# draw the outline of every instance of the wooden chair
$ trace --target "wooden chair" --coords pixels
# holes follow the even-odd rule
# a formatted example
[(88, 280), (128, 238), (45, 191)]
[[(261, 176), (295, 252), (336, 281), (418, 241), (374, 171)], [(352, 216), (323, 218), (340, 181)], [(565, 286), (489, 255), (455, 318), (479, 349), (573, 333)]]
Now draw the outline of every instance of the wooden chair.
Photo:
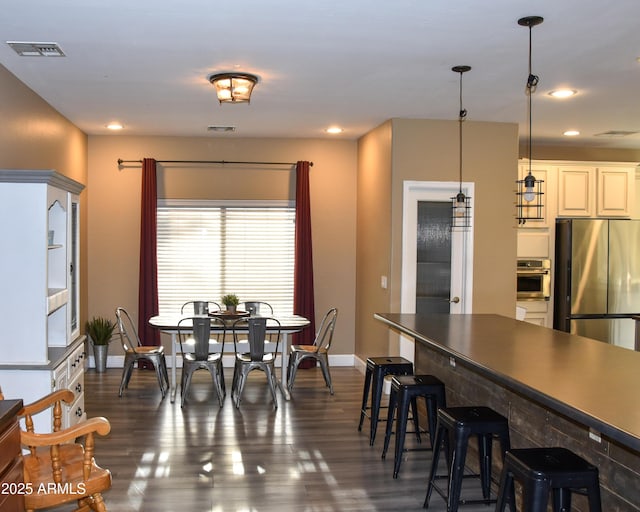
[[(24, 406), (18, 416), (24, 419), (25, 430), (21, 430), (21, 443), (28, 451), (24, 456), (24, 482), (32, 491), (25, 494), (25, 507), (28, 512), (77, 501), (75, 512), (92, 510), (102, 512), (107, 510), (101, 493), (111, 488), (111, 472), (96, 465), (94, 457), (94, 434), (107, 435), (110, 431), (110, 424), (105, 417), (97, 417), (86, 420), (66, 429), (61, 429), (62, 402), (69, 404), (75, 399), (71, 390), (58, 390), (31, 404)], [(35, 433), (32, 416), (53, 407), (53, 433)], [(84, 442), (77, 442), (78, 437)]]

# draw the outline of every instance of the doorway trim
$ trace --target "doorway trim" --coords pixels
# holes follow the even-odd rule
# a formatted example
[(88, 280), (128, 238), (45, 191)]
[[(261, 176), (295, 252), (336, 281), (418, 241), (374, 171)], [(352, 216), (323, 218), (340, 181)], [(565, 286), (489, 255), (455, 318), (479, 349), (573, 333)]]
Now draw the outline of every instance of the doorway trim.
[[(417, 207), (418, 201), (438, 201), (449, 202), (460, 190), (459, 182), (409, 181), (403, 181), (402, 262), (401, 313), (415, 313)], [(452, 305), (450, 312), (454, 314), (468, 314), (472, 312), (473, 270), (474, 182), (462, 182), (462, 192), (470, 198), (471, 214), (471, 227), (467, 230), (453, 230), (452, 235), (452, 272), (451, 295), (460, 297), (460, 302)]]

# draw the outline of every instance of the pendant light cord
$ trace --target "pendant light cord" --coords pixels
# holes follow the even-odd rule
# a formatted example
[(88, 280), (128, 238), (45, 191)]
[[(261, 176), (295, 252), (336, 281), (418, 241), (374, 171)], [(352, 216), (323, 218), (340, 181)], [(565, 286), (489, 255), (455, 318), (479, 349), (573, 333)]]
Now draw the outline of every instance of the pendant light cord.
[(528, 131), (529, 129), (528, 138), (528, 154), (529, 164), (528, 175), (532, 176), (532, 97), (539, 82), (539, 76), (532, 73), (532, 30), (533, 24), (529, 24), (529, 43), (528, 66), (528, 76), (526, 90), (528, 97)]

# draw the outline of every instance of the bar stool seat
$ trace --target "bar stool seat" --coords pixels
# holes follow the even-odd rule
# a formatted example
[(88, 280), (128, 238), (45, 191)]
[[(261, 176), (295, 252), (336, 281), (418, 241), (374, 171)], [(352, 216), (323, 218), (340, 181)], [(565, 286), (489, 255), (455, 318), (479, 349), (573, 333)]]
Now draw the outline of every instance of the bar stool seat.
[[(505, 453), (510, 447), (508, 419), (488, 407), (478, 406), (456, 407), (439, 409), (437, 415), (437, 425), (427, 492), (423, 508), (428, 508), (431, 494), (434, 489), (446, 500), (448, 512), (456, 512), (459, 505), (480, 503), (487, 504), (497, 502), (490, 497), (492, 446), (493, 437), (498, 438), (503, 459)], [(476, 435), (478, 439), (479, 463), (480, 475), (464, 475), (465, 461), (470, 435)], [(467, 476), (480, 477), (483, 499), (467, 500), (460, 500), (463, 478)], [(439, 455), (443, 446), (450, 459), (446, 462), (450, 472), (445, 476), (437, 475)], [(447, 493), (436, 484), (435, 480), (443, 477), (447, 478)], [(449, 447), (449, 438), (453, 441), (454, 447)]]
[[(369, 439), (370, 445), (374, 445), (379, 415), (384, 379), (388, 375), (409, 375), (413, 374), (413, 366), (412, 362), (402, 357), (392, 357), (373, 357), (367, 359), (361, 411), (358, 431), (361, 431), (365, 416), (369, 416), (370, 420), (370, 434)], [(373, 383), (373, 388), (371, 391), (371, 405), (368, 406), (370, 388)]]
[(445, 384), (433, 375), (407, 375), (405, 376), (396, 376), (392, 378), (385, 437), (382, 458), (385, 458), (393, 428), (394, 415), (396, 415), (396, 432), (394, 459), (394, 468), (393, 477), (397, 478), (402, 460), (408, 417), (409, 406), (411, 406), (414, 429), (418, 443), (421, 442), (419, 421), (417, 407), (417, 397), (424, 397), (426, 405), (430, 446), (432, 450), (436, 428), (438, 408), (446, 407)]
[(511, 510), (515, 511), (513, 484), (514, 479), (522, 484), (523, 494), (523, 509), (532, 512), (546, 512), (549, 500), (549, 494), (553, 490), (553, 512), (571, 511), (571, 493), (585, 489), (589, 503), (589, 512), (601, 512), (601, 502), (598, 472), (597, 468), (571, 451), (561, 447), (544, 447), (509, 450), (506, 454), (501, 479), (496, 511), (503, 512), (507, 503), (511, 501)]

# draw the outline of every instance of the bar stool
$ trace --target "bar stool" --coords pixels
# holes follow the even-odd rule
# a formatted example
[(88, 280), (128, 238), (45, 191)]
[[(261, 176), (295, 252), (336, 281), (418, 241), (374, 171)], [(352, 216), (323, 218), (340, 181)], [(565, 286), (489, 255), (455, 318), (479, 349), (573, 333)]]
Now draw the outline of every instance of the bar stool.
[(421, 442), (419, 422), (417, 408), (417, 397), (424, 397), (426, 405), (428, 424), (429, 428), (430, 448), (432, 449), (436, 430), (437, 414), (438, 408), (446, 407), (445, 384), (433, 375), (409, 375), (405, 376), (396, 376), (392, 378), (385, 437), (382, 458), (385, 458), (392, 432), (394, 416), (397, 409), (396, 432), (393, 478), (397, 478), (402, 460), (408, 417), (409, 406), (411, 406), (415, 432), (418, 442)]
[[(413, 374), (413, 364), (408, 360), (402, 357), (373, 357), (367, 359), (361, 412), (358, 431), (361, 431), (364, 419), (367, 414), (367, 410), (370, 410), (370, 445), (374, 444), (376, 433), (383, 387), (384, 377), (387, 375), (409, 375)], [(366, 406), (368, 403), (369, 391), (373, 380), (373, 389), (371, 395), (371, 407)]]
[[(481, 406), (441, 408), (437, 414), (437, 425), (427, 492), (423, 508), (428, 508), (431, 495), (433, 488), (446, 500), (448, 512), (456, 512), (459, 505), (481, 503), (485, 504), (494, 503), (496, 499), (490, 499), (492, 444), (493, 437), (498, 438), (503, 459), (505, 453), (510, 447), (510, 442), (508, 422), (506, 418), (490, 408)], [(465, 461), (469, 439), (471, 435), (477, 435), (478, 441), (480, 475), (464, 475)], [(480, 476), (483, 499), (479, 500), (461, 500), (460, 495), (464, 476)], [(446, 476), (448, 483), (448, 492), (446, 493), (435, 484), (435, 479), (445, 477), (436, 475), (438, 465), (439, 455), (443, 445), (449, 458), (447, 466), (450, 472)], [(449, 447), (449, 439), (453, 440), (454, 447)]]
[(585, 460), (567, 449), (559, 447), (540, 448), (515, 449), (507, 452), (505, 458), (496, 508), (496, 512), (503, 512), (507, 503), (511, 501), (511, 510), (515, 511), (513, 484), (514, 479), (522, 483), (523, 501), (523, 509), (532, 512), (546, 512), (549, 499), (549, 493), (553, 490), (553, 512), (571, 511), (571, 493), (585, 488), (589, 503), (589, 512), (601, 512), (601, 504), (598, 469)]

